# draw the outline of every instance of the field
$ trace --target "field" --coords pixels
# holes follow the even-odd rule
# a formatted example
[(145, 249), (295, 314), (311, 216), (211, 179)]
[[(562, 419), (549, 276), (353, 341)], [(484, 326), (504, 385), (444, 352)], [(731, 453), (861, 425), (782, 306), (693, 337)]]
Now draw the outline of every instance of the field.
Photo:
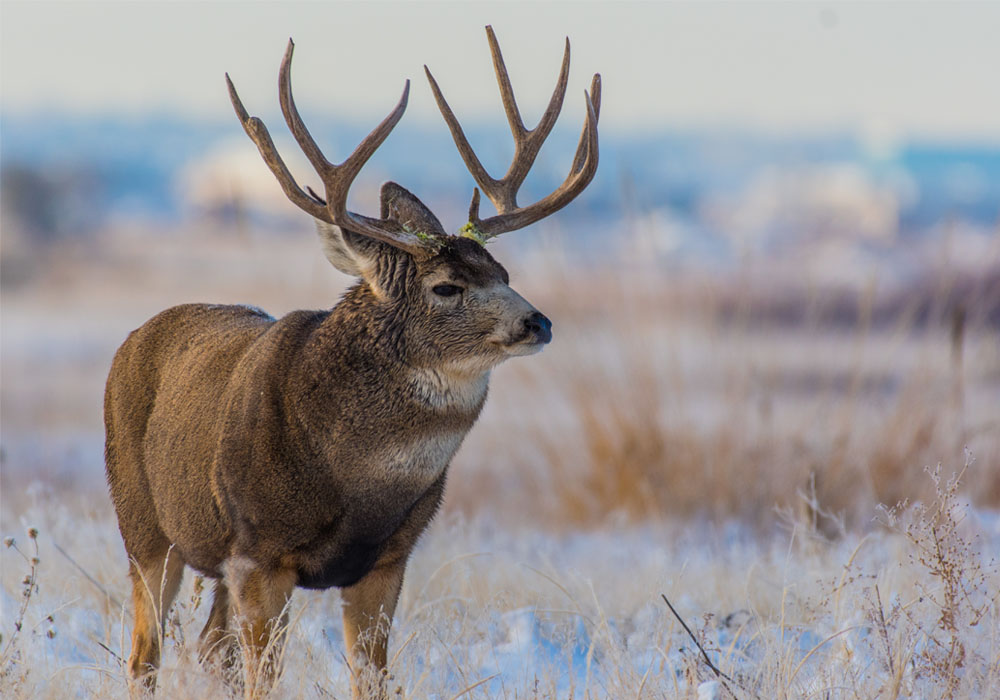
[[(555, 342), (538, 357), (515, 360), (495, 371), (487, 408), (452, 464), (445, 506), (413, 554), (390, 642), (392, 689), (410, 698), (980, 698), (1000, 696), (1000, 401), (997, 256), (979, 277), (956, 275), (933, 265), (909, 287), (815, 285), (793, 272), (748, 263), (720, 274), (670, 268), (621, 253), (598, 264), (573, 258), (569, 237), (549, 230), (541, 246), (519, 253), (517, 233), (495, 245), (518, 290), (554, 320)], [(349, 280), (330, 269), (309, 232), (280, 234), (194, 227), (184, 232), (111, 230), (86, 245), (63, 242), (16, 257), (5, 247), (3, 304), (1, 534), (14, 542), (1, 550), (0, 693), (4, 698), (123, 697), (131, 620), (127, 563), (103, 479), (101, 393), (112, 353), (130, 330), (165, 306), (190, 301), (253, 303), (273, 313), (332, 305)], [(339, 594), (296, 592), (276, 697), (347, 697), (350, 679), (340, 635)], [(202, 581), (188, 573), (164, 634), (163, 698), (227, 697), (227, 686), (198, 666), (194, 646), (207, 612)]]

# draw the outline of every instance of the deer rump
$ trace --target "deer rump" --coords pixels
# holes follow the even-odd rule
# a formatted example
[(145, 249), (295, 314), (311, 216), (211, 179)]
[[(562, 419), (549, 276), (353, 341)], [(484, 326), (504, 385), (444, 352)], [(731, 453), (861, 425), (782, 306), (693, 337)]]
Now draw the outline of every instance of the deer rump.
[[(156, 540), (165, 536), (186, 564), (210, 577), (221, 578), (226, 560), (243, 556), (265, 567), (295, 568), (299, 587), (322, 589), (349, 586), (364, 578), (417, 503), (425, 499), (432, 514), (440, 501), (448, 455), (415, 471), (401, 463), (400, 450), (383, 449), (384, 463), (372, 459), (373, 442), (420, 424), (421, 406), (400, 413), (398, 395), (386, 406), (384, 373), (371, 371), (371, 359), (344, 353), (327, 363), (309, 353), (320, 339), (314, 337), (330, 312), (297, 311), (277, 320), (251, 307), (191, 304), (169, 308), (132, 333), (114, 358), (106, 395), (108, 479), (128, 552), (152, 550), (137, 538)], [(324, 424), (320, 430), (309, 424), (318, 417), (302, 409), (322, 404)]]

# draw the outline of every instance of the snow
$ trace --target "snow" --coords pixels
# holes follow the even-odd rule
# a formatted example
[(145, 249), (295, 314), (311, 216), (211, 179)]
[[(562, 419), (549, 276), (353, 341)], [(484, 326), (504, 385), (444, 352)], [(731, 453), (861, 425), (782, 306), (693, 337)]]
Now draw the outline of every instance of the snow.
[[(934, 630), (938, 610), (915, 595), (916, 585), (934, 586), (935, 578), (913, 560), (913, 546), (897, 533), (873, 532), (828, 543), (801, 532), (756, 539), (726, 536), (724, 527), (699, 539), (687, 524), (667, 523), (561, 536), (500, 528), (496, 523), (449, 517), (436, 522), (415, 551), (393, 628), (391, 682), (408, 697), (449, 699), (474, 685), (467, 697), (636, 697), (729, 697), (723, 686), (766, 698), (778, 692), (848, 698), (847, 687), (868, 698), (891, 679), (885, 639), (909, 663), (901, 679), (910, 697), (934, 697), (945, 681), (920, 670), (919, 657), (928, 649), (920, 630)], [(5, 493), (2, 528), (24, 549), (23, 521), (39, 527), (38, 592), (31, 598), (13, 658), (7, 652), (27, 564), (10, 548), (2, 552), (3, 583), (0, 618), (8, 674), (0, 683), (6, 697), (50, 697), (69, 687), (80, 698), (121, 696), (127, 683), (118, 658), (127, 655), (130, 618), (116, 601), (128, 599), (127, 566), (109, 509), (64, 495), (62, 506), (42, 499), (34, 507)], [(340, 632), (337, 592), (300, 592), (294, 596), (279, 697), (344, 697), (350, 679)], [(188, 574), (167, 627), (161, 685), (169, 697), (202, 697), (225, 689), (198, 668), (192, 647), (207, 613), (207, 601), (196, 603)], [(989, 669), (996, 660), (998, 634), (994, 596), (992, 614), (973, 627), (964, 610), (957, 618), (965, 659), (956, 697), (984, 697), (998, 689)], [(997, 522), (997, 513), (974, 511), (964, 524), (979, 541), (977, 553), (997, 551), (1000, 535), (977, 524)], [(666, 594), (726, 678), (717, 678), (659, 596)], [(887, 623), (885, 638), (876, 621), (876, 585)], [(1000, 581), (994, 565), (980, 585), (995, 592)], [(56, 542), (74, 559), (74, 565), (57, 551)]]

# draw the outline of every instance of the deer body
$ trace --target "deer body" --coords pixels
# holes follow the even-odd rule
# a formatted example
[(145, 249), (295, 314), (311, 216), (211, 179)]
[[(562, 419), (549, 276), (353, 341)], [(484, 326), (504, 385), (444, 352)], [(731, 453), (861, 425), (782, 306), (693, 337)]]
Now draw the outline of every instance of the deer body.
[[(126, 462), (135, 472), (115, 477), (129, 484), (148, 482), (147, 495), (161, 530), (187, 564), (209, 576), (221, 576), (226, 558), (243, 555), (271, 567), (287, 566), (297, 570), (300, 585), (316, 588), (353, 585), (373, 567), (382, 546), (398, 529), (419, 499), (444, 477), (446, 466), (479, 413), (486, 392), (473, 405), (428, 405), (425, 391), (391, 354), (387, 358), (358, 342), (371, 338), (362, 330), (345, 338), (338, 334), (341, 312), (296, 312), (278, 321), (247, 308), (192, 305), (167, 310), (134, 333), (119, 352), (112, 374), (132, 391), (139, 386), (157, 401), (127, 419), (146, 430), (115, 435), (114, 448), (139, 457)], [(109, 388), (109, 411), (117, 426), (127, 421), (114, 414), (119, 403), (117, 384)]]
[[(153, 688), (159, 657), (159, 627), (177, 591), (185, 564), (217, 580), (212, 608), (201, 637), (201, 658), (232, 661), (233, 640), (243, 649), (248, 692), (268, 688), (274, 634), (294, 588), (342, 588), (345, 642), (350, 654), (355, 698), (385, 692), (379, 670), (385, 668), (388, 633), (410, 551), (440, 505), (449, 463), (483, 408), (491, 369), (509, 357), (535, 353), (551, 340), (550, 321), (510, 288), (507, 271), (481, 245), (490, 236), (525, 225), (568, 203), (591, 179), (597, 162), (596, 125), (599, 85), (595, 76), (595, 95), (570, 177), (559, 190), (535, 205), (518, 209), (514, 195), (561, 106), (560, 88), (537, 131), (515, 131), (519, 152), (528, 145), (506, 177), (497, 181), (472, 167), (475, 178), (498, 207), (498, 217), (479, 220), (477, 190), (470, 215), (473, 237), (447, 236), (435, 216), (412, 194), (393, 182), (382, 186), (380, 220), (346, 212), (347, 187), (402, 114), (407, 96), (342, 166), (333, 166), (322, 157), (294, 109), (289, 81), (291, 44), (282, 65), (280, 98), (286, 121), (326, 184), (327, 200), (300, 190), (279, 158), (262, 123), (247, 114), (230, 82), (230, 93), (238, 115), (292, 201), (314, 216), (328, 260), (359, 280), (330, 311), (296, 311), (278, 320), (252, 307), (193, 304), (169, 308), (132, 333), (114, 356), (105, 396), (107, 478), (130, 563), (135, 611), (130, 672)], [(488, 32), (501, 85), (506, 77), (492, 31)], [(451, 129), (466, 161), (475, 158), (457, 127)], [(432, 86), (451, 127), (453, 118), (432, 78)], [(568, 65), (568, 43), (560, 81), (563, 92)], [(505, 93), (504, 102), (510, 115), (513, 98)]]

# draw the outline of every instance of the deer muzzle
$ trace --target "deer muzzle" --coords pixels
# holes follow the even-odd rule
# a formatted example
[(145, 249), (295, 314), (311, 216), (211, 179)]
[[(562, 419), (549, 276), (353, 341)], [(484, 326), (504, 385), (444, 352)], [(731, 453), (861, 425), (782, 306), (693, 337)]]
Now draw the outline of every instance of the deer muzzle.
[(534, 311), (523, 322), (525, 335), (529, 340), (533, 338), (535, 343), (540, 344), (546, 344), (550, 342), (552, 338), (552, 323), (547, 317), (538, 311)]

